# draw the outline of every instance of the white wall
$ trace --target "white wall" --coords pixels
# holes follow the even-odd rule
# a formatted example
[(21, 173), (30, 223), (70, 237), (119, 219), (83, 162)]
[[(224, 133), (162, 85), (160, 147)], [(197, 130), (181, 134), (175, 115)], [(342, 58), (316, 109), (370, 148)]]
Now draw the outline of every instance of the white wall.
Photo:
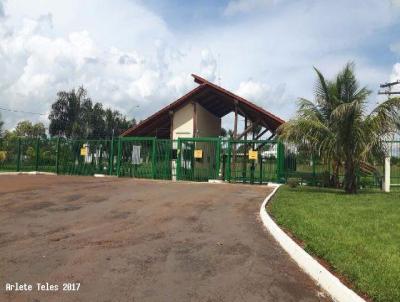
[(189, 103), (175, 112), (173, 116), (173, 133), (172, 137), (173, 139), (177, 139), (180, 137), (185, 138), (189, 138), (193, 137), (193, 104)]
[(196, 137), (216, 137), (220, 135), (221, 129), (221, 119), (216, 116), (197, 103), (196, 106), (196, 115), (197, 133)]

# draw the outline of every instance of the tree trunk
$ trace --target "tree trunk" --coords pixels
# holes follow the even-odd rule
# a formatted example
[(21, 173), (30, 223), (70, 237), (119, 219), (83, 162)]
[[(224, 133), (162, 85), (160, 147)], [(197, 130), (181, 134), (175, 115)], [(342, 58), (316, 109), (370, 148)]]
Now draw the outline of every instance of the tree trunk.
[(332, 170), (331, 185), (336, 188), (339, 188), (340, 185), (339, 180), (339, 162), (335, 160), (334, 159), (332, 166)]
[(351, 160), (346, 160), (344, 168), (345, 168), (344, 187), (346, 193), (351, 194), (356, 194), (357, 192), (357, 184), (356, 167), (355, 163)]

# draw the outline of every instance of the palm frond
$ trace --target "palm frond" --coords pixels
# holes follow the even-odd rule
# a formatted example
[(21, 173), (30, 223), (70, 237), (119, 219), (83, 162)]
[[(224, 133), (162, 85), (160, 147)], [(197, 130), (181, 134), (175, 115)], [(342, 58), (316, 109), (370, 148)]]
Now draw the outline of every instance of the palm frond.
[(304, 98), (299, 98), (298, 101), (298, 108), (297, 112), (299, 116), (303, 117), (307, 117), (309, 116), (313, 118), (315, 117), (316, 118), (323, 121), (324, 117), (323, 115), (320, 111), (317, 105), (311, 101)]

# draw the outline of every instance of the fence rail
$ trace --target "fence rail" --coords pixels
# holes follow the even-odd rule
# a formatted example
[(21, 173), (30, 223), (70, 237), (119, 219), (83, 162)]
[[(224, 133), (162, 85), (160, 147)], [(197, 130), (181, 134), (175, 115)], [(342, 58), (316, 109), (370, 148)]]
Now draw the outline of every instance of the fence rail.
[[(333, 163), (324, 161), (316, 156), (312, 156), (295, 146), (274, 141), (243, 140), (239, 141), (216, 138), (192, 138), (173, 140), (148, 137), (123, 137), (106, 140), (70, 140), (63, 138), (13, 138), (0, 139), (0, 172), (19, 171), (34, 171), (51, 172), (59, 174), (84, 175), (104, 174), (117, 176), (156, 179), (172, 179), (198, 181), (206, 181), (210, 179), (220, 179), (231, 182), (251, 183), (284, 182), (293, 177), (303, 183), (320, 186), (330, 186), (334, 169), (341, 183), (343, 180), (343, 166), (335, 167)], [(361, 187), (380, 187), (383, 175), (383, 161), (363, 163), (358, 172), (358, 180)], [(391, 184), (400, 187), (400, 141), (388, 142), (391, 159)]]

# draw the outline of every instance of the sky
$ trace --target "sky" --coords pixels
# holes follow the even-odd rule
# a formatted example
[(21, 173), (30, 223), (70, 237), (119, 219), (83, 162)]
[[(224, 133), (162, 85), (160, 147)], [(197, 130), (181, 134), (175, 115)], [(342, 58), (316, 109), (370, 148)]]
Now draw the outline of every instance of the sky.
[(359, 82), (373, 91), (370, 97), (371, 106), (381, 99), (377, 94), (379, 83), (400, 79), (400, 0), (336, 0), (332, 1), (302, 0), (205, 0), (201, 1), (111, 0), (0, 0), (0, 108), (29, 112), (25, 113), (0, 110), (6, 128), (12, 128), (21, 120), (41, 121), (48, 125), (48, 113), (58, 91), (84, 86), (93, 100), (119, 110), (130, 118), (143, 119), (184, 94), (196, 86), (190, 74), (195, 73), (244, 97), (286, 120), (294, 115), (298, 97), (312, 98), (316, 77), (313, 66), (321, 70), (328, 78), (333, 76), (349, 61), (354, 61)]

